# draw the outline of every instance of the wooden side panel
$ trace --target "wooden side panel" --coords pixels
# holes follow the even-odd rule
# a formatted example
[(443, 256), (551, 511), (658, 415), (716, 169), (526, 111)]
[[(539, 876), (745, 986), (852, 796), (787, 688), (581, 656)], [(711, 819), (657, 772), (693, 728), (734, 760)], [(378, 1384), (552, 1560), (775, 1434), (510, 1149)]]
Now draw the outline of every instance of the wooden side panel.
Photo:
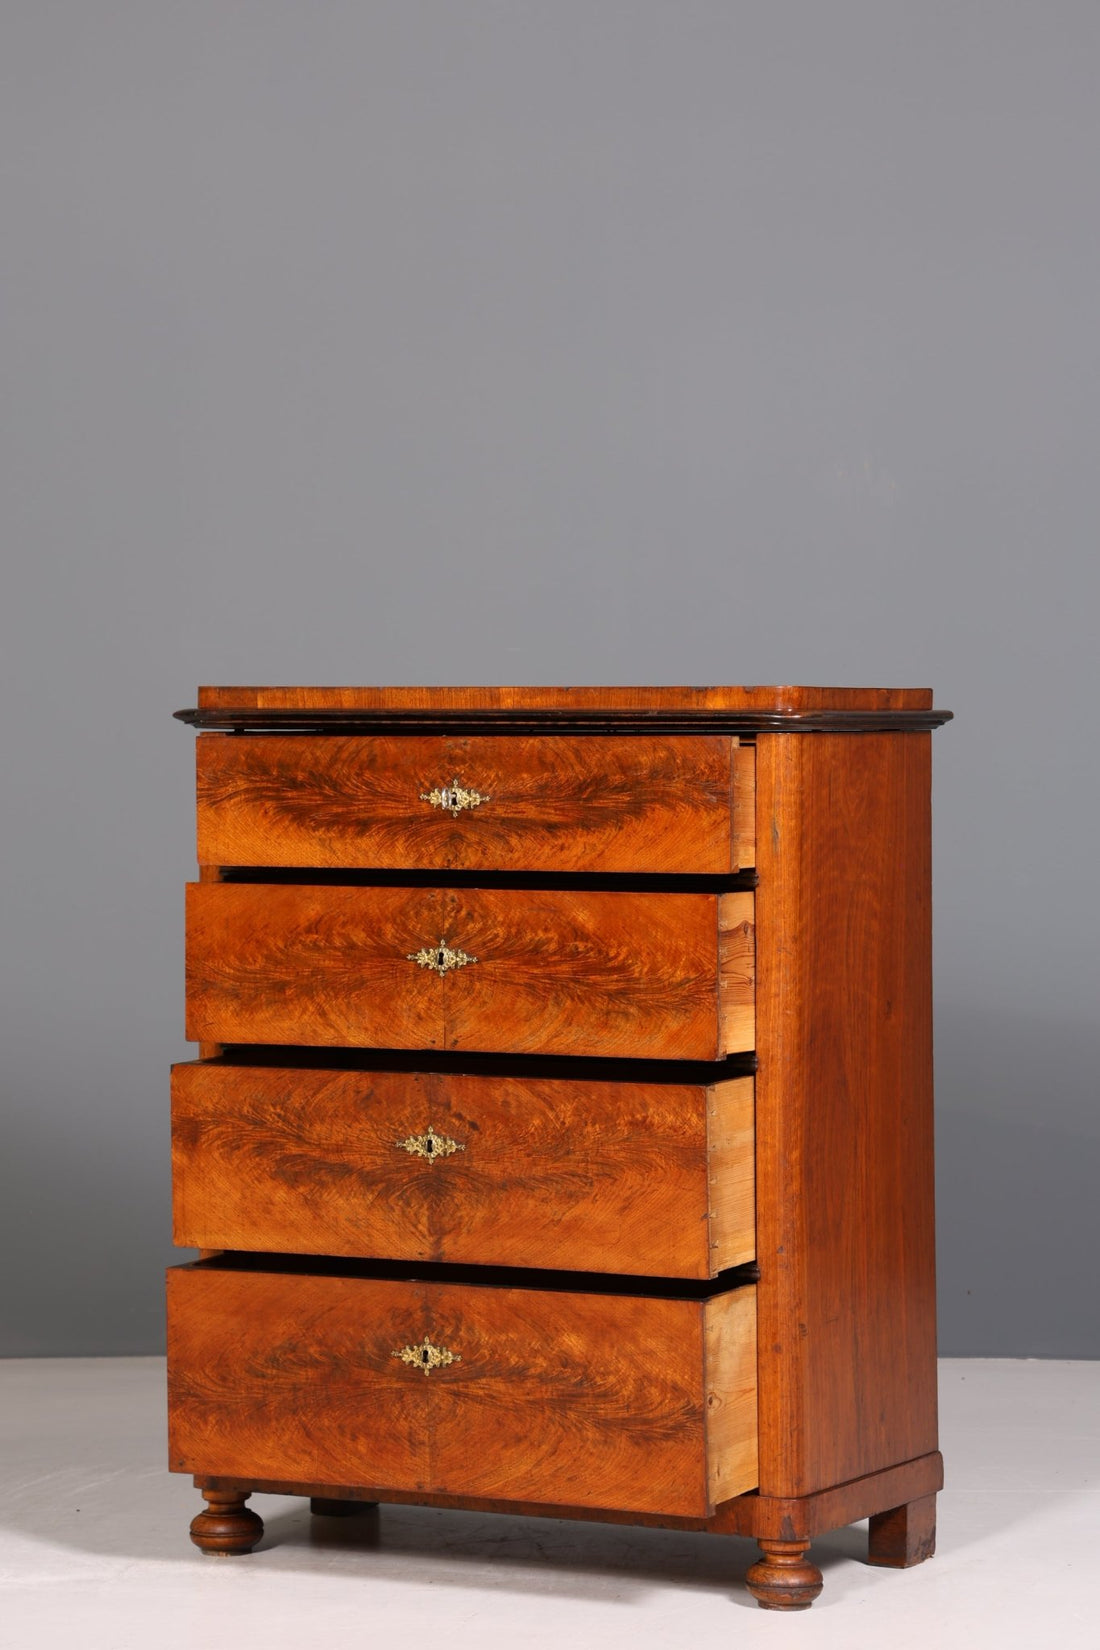
[(752, 892), (726, 893), (718, 897), (719, 933), (719, 1037), (721, 1052), (725, 1054), (752, 1050), (755, 1045), (755, 901)]
[(708, 1171), (711, 1227), (710, 1244), (711, 1274), (755, 1259), (754, 1081), (750, 1076), (713, 1085), (706, 1090)]
[(812, 735), (807, 737), (761, 736), (757, 744), (759, 974), (756, 1102), (762, 1495), (803, 1496), (926, 1454), (937, 1448), (933, 1207), (930, 927), (930, 747), (928, 734)]
[(696, 1514), (707, 1511), (704, 1436), (702, 1303), (612, 1295), (573, 1295), (544, 1291), (431, 1286), (430, 1321), (432, 1336), (460, 1353), (462, 1361), (432, 1377), (432, 1487), (438, 1491), (495, 1498), (522, 1488), (524, 1499)]
[(755, 750), (753, 746), (737, 743), (733, 753), (733, 797), (732, 801), (733, 839), (730, 867), (733, 871), (755, 867), (756, 862), (755, 821)]
[[(184, 1064), (173, 1071), (173, 1166), (175, 1242), (205, 1248), (422, 1260), (701, 1278), (752, 1258), (753, 1160), (751, 1078), (705, 1090), (694, 1086)], [(424, 1136), (430, 1126), (445, 1152), (431, 1161), (398, 1143)], [(718, 1096), (710, 1129), (709, 1182), (707, 1096)], [(708, 1237), (708, 1190), (716, 1212)]]
[(203, 1474), (271, 1478), (287, 1475), (335, 1482), (349, 1477), (367, 1483), (392, 1480), (395, 1487), (430, 1489), (426, 1379), (390, 1356), (393, 1350), (422, 1337), (426, 1314), (424, 1286), (355, 1279), (177, 1267), (168, 1271), (169, 1461), (173, 1470)]
[(758, 1486), (756, 1291), (750, 1286), (712, 1298), (704, 1306), (704, 1333), (708, 1498), (711, 1508)]
[(479, 963), (444, 978), (447, 1048), (529, 1053), (714, 1060), (722, 1050), (716, 1004), (718, 969), (717, 897), (713, 895), (568, 890), (484, 889), (450, 891), (450, 942), (477, 956)]
[(408, 954), (438, 941), (443, 921), (443, 895), (436, 889), (219, 883), (187, 885), (187, 1038), (198, 1041), (426, 1048), (442, 1047), (443, 1027), (438, 977), (408, 961)]
[[(731, 784), (735, 743), (728, 736), (700, 734), (687, 736), (617, 737), (230, 736), (202, 734), (197, 741), (199, 858), (202, 863), (333, 868), (432, 868), (559, 872), (725, 873), (743, 850), (732, 846)], [(455, 813), (430, 801), (455, 781), (482, 800)], [(744, 823), (744, 782), (734, 789)]]

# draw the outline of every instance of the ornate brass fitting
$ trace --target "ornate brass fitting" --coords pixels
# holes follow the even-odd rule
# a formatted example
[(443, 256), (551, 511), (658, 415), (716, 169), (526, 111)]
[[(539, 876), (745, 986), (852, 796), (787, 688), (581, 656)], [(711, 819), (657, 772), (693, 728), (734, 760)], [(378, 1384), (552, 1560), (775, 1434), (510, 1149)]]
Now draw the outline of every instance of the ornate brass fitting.
[(421, 1343), (393, 1351), (391, 1356), (409, 1365), (420, 1369), (426, 1377), (435, 1369), (461, 1360), (461, 1356), (444, 1347), (438, 1347), (432, 1344), (426, 1334)]
[(477, 962), (477, 958), (459, 949), (452, 949), (442, 937), (436, 947), (422, 949), (416, 953), (407, 953), (407, 960), (413, 961), (420, 967), (430, 969), (441, 977), (448, 971), (458, 969)]
[(456, 775), (449, 785), (419, 794), (421, 799), (433, 806), (450, 812), (454, 818), (463, 810), (475, 808), (491, 800), (490, 796), (481, 794), (475, 789), (467, 789), (462, 786), (459, 779)]
[(439, 1158), (446, 1157), (465, 1149), (465, 1145), (449, 1137), (440, 1136), (430, 1125), (422, 1135), (411, 1135), (402, 1140), (395, 1142), (396, 1147), (433, 1163)]

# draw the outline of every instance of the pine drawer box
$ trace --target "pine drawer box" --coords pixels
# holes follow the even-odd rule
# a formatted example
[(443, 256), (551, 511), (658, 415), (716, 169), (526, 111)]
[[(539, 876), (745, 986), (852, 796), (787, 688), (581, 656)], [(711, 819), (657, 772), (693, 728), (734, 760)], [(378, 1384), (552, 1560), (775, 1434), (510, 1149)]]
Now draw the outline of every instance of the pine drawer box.
[(657, 1524), (756, 1537), (762, 1553), (746, 1579), (764, 1608), (802, 1609), (822, 1588), (807, 1549), (816, 1533), (869, 1517), (869, 1562), (903, 1568), (931, 1555), (942, 1467), (936, 1444), (930, 976), (929, 732), (945, 720), (926, 691), (791, 688), (477, 689), (205, 688), (183, 719), (198, 726), (198, 882), (188, 889), (187, 1028), (200, 1056), (173, 1071), (174, 1237), (203, 1258), (169, 1270), (169, 1466), (193, 1475), (207, 1502), (191, 1533), (205, 1553), (248, 1553), (263, 1534), (251, 1492), (309, 1495), (316, 1514), (358, 1513), (388, 1501)]

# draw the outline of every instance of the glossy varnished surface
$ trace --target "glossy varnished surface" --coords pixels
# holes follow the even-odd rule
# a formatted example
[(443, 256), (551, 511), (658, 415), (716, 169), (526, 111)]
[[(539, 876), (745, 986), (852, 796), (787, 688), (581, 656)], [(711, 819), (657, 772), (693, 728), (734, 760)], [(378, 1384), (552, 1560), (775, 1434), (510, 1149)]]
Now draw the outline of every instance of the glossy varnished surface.
[[(193, 1247), (556, 1268), (702, 1278), (753, 1259), (754, 1245), (751, 1077), (710, 1087), (392, 1072), (358, 1072), (192, 1063), (173, 1071), (173, 1178), (176, 1243)], [(430, 1159), (401, 1144), (415, 1140), (443, 1154)]]
[[(752, 762), (728, 736), (482, 738), (461, 736), (237, 736), (212, 734), (198, 739), (198, 860), (208, 864), (393, 869), (417, 868), (721, 874), (752, 864)], [(479, 801), (454, 813), (430, 799), (456, 780)]]
[[(530, 1500), (702, 1516), (712, 1510), (715, 1485), (732, 1494), (755, 1484), (755, 1349), (752, 1286), (706, 1302), (260, 1272), (235, 1272), (208, 1265), (169, 1272), (170, 1461), (174, 1470), (219, 1476), (288, 1477), (335, 1485), (384, 1483), (400, 1489), (494, 1497), (522, 1483)], [(455, 1359), (427, 1375), (392, 1354), (427, 1337)], [(707, 1429), (707, 1408), (724, 1411), (723, 1427)], [(707, 1318), (726, 1320), (725, 1332), (707, 1337)]]
[(440, 1048), (444, 1046), (443, 994), (449, 982), (407, 960), (408, 954), (435, 943), (445, 930), (444, 896), (441, 890), (400, 887), (361, 888), (201, 883), (187, 887), (187, 1037), (196, 1041)]
[(484, 710), (591, 711), (621, 712), (674, 710), (697, 711), (772, 711), (928, 709), (932, 704), (932, 691), (922, 688), (865, 688), (802, 686), (639, 686), (506, 686), (433, 687), (429, 686), (326, 687), (302, 686), (203, 686), (198, 689), (198, 705), (208, 709), (236, 707), (400, 712), (417, 709), (471, 713)]
[[(480, 1050), (500, 1052), (712, 1060), (753, 1047), (753, 894), (683, 894), (507, 888), (462, 889), (201, 883), (188, 886), (188, 1038), (209, 1042)], [(440, 976), (408, 959), (442, 940), (477, 961)]]
[(931, 1023), (929, 735), (820, 736), (762, 738), (756, 747), (759, 815), (757, 1165), (761, 1362), (761, 1490), (775, 1496), (801, 1496), (936, 1450)]
[(933, 708), (928, 690), (807, 688), (803, 687), (753, 688), (279, 688), (202, 688), (199, 707), (175, 712), (179, 719), (207, 729), (388, 732), (448, 733), (461, 728), (465, 733), (558, 734), (574, 731), (588, 734), (717, 733), (747, 735), (767, 731), (797, 732), (822, 729), (858, 731), (931, 729), (950, 719), (951, 713)]
[[(931, 1553), (942, 1466), (936, 1450), (931, 1165), (928, 729), (946, 719), (923, 689), (709, 688), (203, 689), (193, 722), (217, 730), (199, 741), (201, 885), (190, 890), (189, 1031), (218, 1062), (176, 1072), (177, 1237), (234, 1255), (173, 1277), (173, 1467), (197, 1473), (221, 1510), (257, 1486), (341, 1501), (423, 1499), (442, 1505), (661, 1522), (757, 1536), (764, 1550), (750, 1582), (768, 1608), (804, 1605), (820, 1583), (806, 1544), (824, 1528), (870, 1516), (872, 1563), (907, 1566)], [(751, 1078), (713, 1084), (700, 1064), (757, 1049), (756, 1154)], [(455, 1353), (428, 1377), (391, 1357), (426, 1334)], [(441, 980), (407, 957), (444, 944), (467, 955)], [(705, 1281), (758, 1249), (761, 1345), (757, 1378), (753, 1271)], [(457, 783), (478, 803), (451, 816), (423, 794)], [(399, 1142), (428, 1137), (443, 1150), (429, 1162)], [(394, 1291), (417, 1322), (394, 1320)]]

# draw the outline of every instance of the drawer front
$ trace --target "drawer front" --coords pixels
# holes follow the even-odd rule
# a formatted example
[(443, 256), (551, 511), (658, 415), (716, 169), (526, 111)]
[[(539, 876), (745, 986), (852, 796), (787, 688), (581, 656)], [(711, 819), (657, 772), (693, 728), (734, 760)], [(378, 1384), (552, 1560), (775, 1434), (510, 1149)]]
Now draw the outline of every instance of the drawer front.
[(188, 886), (188, 1038), (203, 1042), (471, 1050), (500, 1052), (712, 1060), (754, 1046), (753, 894), (683, 894), (563, 890), (410, 888), (211, 883)]
[(200, 1475), (341, 1485), (699, 1516), (756, 1485), (755, 1291), (751, 1286), (704, 1301), (218, 1269), (209, 1264), (169, 1271), (170, 1465)]
[(754, 1258), (753, 1155), (753, 1081), (745, 1077), (710, 1086), (233, 1066), (198, 1062), (174, 1068), (172, 1126), (175, 1242), (202, 1249), (311, 1254), (701, 1278)]
[(300, 867), (725, 874), (753, 863), (753, 753), (727, 736), (619, 737), (378, 737), (203, 735), (197, 741), (199, 862), (204, 864)]

